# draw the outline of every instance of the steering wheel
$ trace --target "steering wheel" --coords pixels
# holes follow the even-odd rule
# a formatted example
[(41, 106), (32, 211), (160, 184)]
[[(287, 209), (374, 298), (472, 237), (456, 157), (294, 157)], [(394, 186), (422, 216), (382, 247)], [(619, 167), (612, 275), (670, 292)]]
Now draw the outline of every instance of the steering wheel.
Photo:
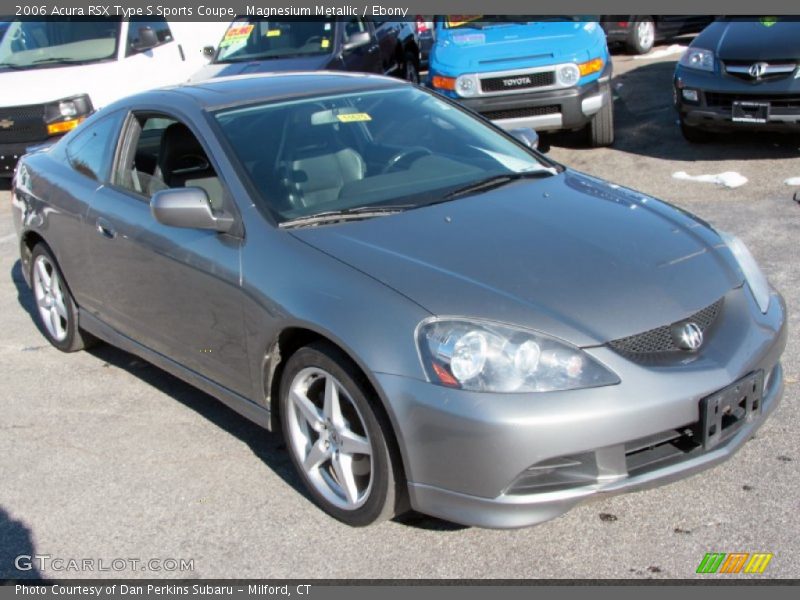
[(424, 147), (412, 147), (399, 151), (390, 158), (384, 168), (382, 169), (381, 174), (385, 174), (401, 170), (402, 163), (408, 163), (408, 167), (415, 160), (424, 156), (432, 155), (432, 152), (428, 149)]

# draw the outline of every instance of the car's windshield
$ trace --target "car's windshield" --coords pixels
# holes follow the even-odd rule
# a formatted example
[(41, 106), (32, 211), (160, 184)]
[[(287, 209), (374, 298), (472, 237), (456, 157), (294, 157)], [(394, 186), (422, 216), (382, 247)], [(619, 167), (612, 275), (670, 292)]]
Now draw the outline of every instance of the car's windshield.
[(19, 68), (31, 68), (74, 63), (80, 64), (115, 58), (117, 50), (122, 22), (118, 19), (75, 20), (67, 18), (49, 21), (15, 21), (10, 24), (0, 43), (0, 66)]
[(249, 20), (233, 22), (221, 40), (215, 61), (220, 63), (282, 58), (331, 53), (333, 49), (335, 22), (333, 18), (309, 18), (302, 20)]
[(407, 209), (442, 201), (468, 186), (494, 178), (549, 175), (556, 171), (534, 153), (497, 132), (487, 124), (434, 95), (412, 87), (394, 87), (385, 89), (223, 110), (214, 114), (232, 148), (262, 200), (281, 222), (328, 212), (357, 209), (400, 207)]
[(443, 23), (446, 29), (470, 29), (468, 28), (480, 29), (488, 27), (512, 24), (517, 23), (526, 23), (550, 21), (574, 21), (580, 19), (577, 17), (546, 15), (527, 15), (523, 16), (505, 15), (451, 15), (444, 18)]

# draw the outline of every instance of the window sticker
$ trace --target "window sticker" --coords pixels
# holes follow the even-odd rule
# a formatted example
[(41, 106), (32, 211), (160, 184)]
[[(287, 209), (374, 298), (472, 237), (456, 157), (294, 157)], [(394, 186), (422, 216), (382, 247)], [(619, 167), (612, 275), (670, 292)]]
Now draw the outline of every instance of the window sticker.
[(281, 30), (279, 29), (271, 29), (266, 31), (265, 35), (267, 36), (265, 37), (277, 37), (281, 36)]
[(330, 40), (326, 38), (323, 38), (321, 41), (321, 47), (322, 49), (326, 49), (329, 48), (330, 44)]
[(349, 113), (335, 115), (340, 122), (346, 123), (371, 121), (372, 120), (370, 115), (362, 112), (363, 113)]
[(220, 47), (225, 47), (238, 42), (244, 41), (247, 39), (254, 28), (254, 24), (248, 24), (246, 25), (236, 26), (229, 28), (220, 44)]
[(324, 25), (324, 30), (326, 31), (330, 31), (331, 29), (331, 24), (330, 22), (326, 22)]

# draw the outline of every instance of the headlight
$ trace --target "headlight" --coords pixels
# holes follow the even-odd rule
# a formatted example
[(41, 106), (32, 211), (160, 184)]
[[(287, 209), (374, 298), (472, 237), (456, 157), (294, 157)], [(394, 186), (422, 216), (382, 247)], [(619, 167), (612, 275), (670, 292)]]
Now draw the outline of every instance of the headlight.
[(689, 47), (682, 56), (679, 62), (682, 66), (689, 68), (707, 71), (714, 71), (714, 54), (712, 51), (699, 48), (695, 48)]
[(458, 95), (464, 97), (474, 96), (478, 90), (478, 85), (477, 78), (473, 75), (462, 75), (456, 78), (455, 86), (455, 90)]
[(556, 73), (558, 83), (563, 86), (571, 86), (576, 84), (580, 78), (580, 71), (578, 66), (574, 64), (569, 64), (559, 67)]
[(718, 231), (718, 233), (735, 258), (750, 289), (762, 313), (767, 313), (770, 301), (770, 289), (768, 281), (747, 247), (740, 239), (726, 232)]
[(90, 99), (88, 95), (83, 94), (78, 96), (70, 97), (59, 100), (46, 105), (44, 118), (47, 125), (49, 135), (57, 135), (65, 133), (73, 129), (89, 115), (93, 112), (93, 107)]
[(556, 391), (619, 384), (619, 378), (579, 348), (542, 334), (482, 321), (433, 319), (423, 322), (419, 327), (417, 340), (424, 368), (430, 380), (434, 383), (473, 391), (511, 393)]

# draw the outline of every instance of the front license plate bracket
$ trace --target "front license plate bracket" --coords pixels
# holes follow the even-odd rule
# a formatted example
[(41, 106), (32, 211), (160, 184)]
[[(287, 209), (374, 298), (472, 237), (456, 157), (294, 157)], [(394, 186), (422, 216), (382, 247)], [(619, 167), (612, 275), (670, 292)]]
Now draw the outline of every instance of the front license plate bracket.
[(770, 103), (766, 102), (744, 101), (734, 101), (732, 104), (732, 120), (736, 122), (767, 123), (769, 119), (770, 109)]
[(706, 450), (711, 449), (730, 436), (744, 424), (760, 413), (762, 409), (762, 401), (764, 376), (763, 371), (757, 371), (743, 378), (731, 385), (705, 398), (700, 401), (700, 423), (702, 430), (703, 445)]

